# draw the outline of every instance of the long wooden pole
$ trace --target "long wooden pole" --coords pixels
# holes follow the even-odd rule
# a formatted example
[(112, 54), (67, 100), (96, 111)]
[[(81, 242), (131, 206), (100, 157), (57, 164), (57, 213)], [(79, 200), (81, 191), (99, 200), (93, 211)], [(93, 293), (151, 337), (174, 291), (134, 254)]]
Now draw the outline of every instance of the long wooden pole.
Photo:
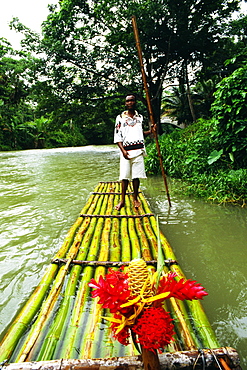
[[(155, 121), (152, 106), (148, 87), (146, 75), (143, 62), (142, 52), (140, 42), (139, 34), (137, 25), (136, 18), (135, 16), (132, 16), (132, 23), (136, 44), (138, 55), (141, 70), (144, 87), (145, 90), (147, 103), (149, 115), (150, 116), (151, 124), (154, 125)], [(157, 130), (156, 131), (155, 129), (154, 134), (158, 155), (161, 171), (165, 186), (168, 201), (170, 208), (171, 206), (171, 202), (168, 187), (166, 176), (163, 164), (162, 157), (159, 144)]]

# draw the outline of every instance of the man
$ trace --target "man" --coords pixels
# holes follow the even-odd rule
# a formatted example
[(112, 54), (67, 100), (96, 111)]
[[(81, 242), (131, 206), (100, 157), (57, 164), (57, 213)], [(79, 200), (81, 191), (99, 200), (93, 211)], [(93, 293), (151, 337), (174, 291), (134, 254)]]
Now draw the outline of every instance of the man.
[(150, 130), (144, 132), (142, 126), (143, 120), (143, 116), (136, 111), (136, 96), (133, 94), (128, 94), (125, 99), (125, 106), (127, 109), (121, 114), (117, 116), (114, 135), (114, 143), (116, 143), (120, 149), (120, 179), (122, 182), (122, 189), (121, 202), (115, 207), (119, 211), (125, 204), (125, 197), (129, 181), (132, 180), (134, 192), (134, 208), (139, 208), (140, 204), (138, 197), (140, 178), (146, 178), (144, 163), (144, 157), (146, 153), (144, 141), (144, 137), (151, 134), (152, 130), (156, 130), (156, 125)]

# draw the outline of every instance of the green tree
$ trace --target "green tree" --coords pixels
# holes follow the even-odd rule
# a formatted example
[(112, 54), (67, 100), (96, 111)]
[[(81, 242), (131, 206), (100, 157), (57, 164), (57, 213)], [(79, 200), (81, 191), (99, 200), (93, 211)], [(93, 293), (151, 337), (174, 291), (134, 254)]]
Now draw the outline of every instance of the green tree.
[[(132, 15), (136, 15), (138, 22), (143, 51), (145, 65), (156, 121), (159, 122), (163, 84), (166, 78), (178, 78), (183, 79), (183, 84), (186, 88), (187, 98), (190, 98), (188, 70), (193, 70), (194, 66), (202, 68), (207, 56), (212, 54), (224, 44), (224, 31), (226, 23), (233, 11), (238, 8), (240, 1), (236, 0), (199, 1), (189, 0), (147, 0), (131, 1), (99, 0), (95, 1), (83, 0), (61, 0), (59, 10), (54, 6), (50, 6), (50, 14), (43, 24), (43, 37), (40, 43), (26, 31), (27, 38), (26, 47), (30, 47), (37, 52), (45, 52), (46, 60), (44, 73), (49, 77), (49, 84), (56, 90), (56, 94), (66, 104), (70, 101), (77, 101), (78, 105), (93, 102), (99, 98), (121, 96), (130, 90), (138, 92), (140, 98), (145, 102), (143, 98), (143, 88), (140, 78), (138, 61), (130, 19)], [(191, 115), (193, 107), (190, 100)]]
[(13, 50), (7, 40), (1, 39), (0, 43), (0, 115), (1, 147), (8, 148), (16, 148), (20, 147), (22, 140), (26, 135), (25, 132), (24, 123), (33, 119), (34, 109), (31, 98), (31, 88), (33, 81), (35, 59), (29, 55), (21, 52), (19, 54)]
[(183, 124), (187, 126), (188, 124), (192, 122), (192, 118), (191, 113), (189, 107), (186, 91), (185, 87), (183, 85), (179, 87), (173, 87), (171, 91), (169, 91), (165, 92), (164, 97), (162, 101), (162, 108), (165, 114), (166, 111), (168, 115), (172, 117), (177, 121), (178, 125), (182, 125)]
[(211, 116), (211, 106), (214, 100), (214, 93), (216, 90), (216, 86), (219, 79), (219, 78), (215, 77), (217, 78), (206, 80), (208, 81), (202, 80), (197, 82), (193, 89), (193, 94), (196, 113), (198, 118), (210, 118)]
[(27, 121), (25, 125), (22, 125), (23, 129), (29, 131), (29, 135), (32, 137), (33, 141), (33, 146), (35, 149), (40, 148), (44, 148), (45, 146), (45, 142), (47, 135), (47, 130), (49, 126), (49, 120), (46, 118), (43, 117), (37, 118), (34, 121), (28, 122)]

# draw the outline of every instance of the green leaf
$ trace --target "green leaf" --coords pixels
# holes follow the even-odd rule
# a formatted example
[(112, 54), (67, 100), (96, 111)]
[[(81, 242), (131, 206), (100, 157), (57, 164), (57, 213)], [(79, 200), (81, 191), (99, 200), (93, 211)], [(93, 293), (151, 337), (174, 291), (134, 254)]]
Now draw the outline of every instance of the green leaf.
[(230, 159), (233, 163), (234, 161), (234, 156), (232, 152), (230, 153), (229, 154)]
[(223, 153), (223, 149), (219, 150), (221, 151), (214, 150), (213, 153), (212, 151), (208, 157), (208, 164), (210, 165), (215, 162), (220, 158)]

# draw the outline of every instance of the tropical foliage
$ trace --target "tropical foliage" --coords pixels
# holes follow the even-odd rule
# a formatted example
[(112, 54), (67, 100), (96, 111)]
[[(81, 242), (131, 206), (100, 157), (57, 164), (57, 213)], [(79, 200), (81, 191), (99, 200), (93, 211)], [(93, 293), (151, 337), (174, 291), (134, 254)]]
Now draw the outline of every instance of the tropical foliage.
[(247, 81), (247, 65), (238, 69), (229, 76), (221, 81), (215, 94), (215, 100), (212, 106), (212, 111), (216, 126), (214, 137), (217, 140), (218, 146), (222, 151), (222, 156), (228, 155), (233, 163), (234, 168), (247, 168), (247, 119), (246, 115), (247, 95), (246, 87)]
[(199, 71), (206, 76), (221, 70), (225, 59), (233, 56), (232, 50), (234, 42), (229, 37), (229, 22), (232, 12), (238, 9), (239, 0), (220, 0), (213, 2), (168, 0), (156, 1), (108, 1), (104, 0), (94, 1), (62, 0), (58, 7), (50, 5), (50, 14), (43, 24), (43, 37), (40, 39), (15, 18), (11, 26), (24, 33), (23, 50), (43, 56), (35, 65), (36, 74), (42, 76), (35, 88), (39, 115), (52, 115), (53, 125), (62, 124), (71, 119), (77, 126), (84, 126), (81, 130), (84, 135), (84, 127), (105, 123), (112, 133), (112, 122), (106, 121), (112, 112), (107, 111), (102, 118), (102, 105), (109, 99), (119, 107), (122, 103), (122, 98), (125, 93), (135, 89), (140, 99), (145, 103), (131, 23), (131, 16), (136, 15), (141, 38), (144, 60), (156, 121), (159, 122), (163, 89), (167, 81), (179, 80), (179, 86), (184, 88), (190, 103), (190, 110), (193, 120), (200, 117), (194, 114), (190, 94), (191, 83), (188, 71)]
[[(195, 123), (184, 130), (176, 129), (171, 135), (160, 137), (160, 145), (165, 169), (170, 177), (184, 180), (180, 185), (176, 181), (176, 189), (180, 192), (182, 187), (184, 193), (191, 195), (210, 199), (219, 202), (230, 202), (245, 205), (247, 197), (247, 180), (246, 149), (243, 151), (243, 144), (237, 145), (235, 150), (238, 155), (233, 158), (226, 150), (228, 147), (228, 141), (224, 142), (225, 135), (222, 135), (221, 126), (215, 118), (208, 120), (199, 120)], [(146, 159), (146, 165), (150, 173), (157, 174), (159, 171), (156, 149), (153, 143), (148, 146), (148, 156)], [(242, 142), (246, 142), (247, 136), (243, 129), (242, 134)], [(236, 137), (235, 143), (238, 143)]]

